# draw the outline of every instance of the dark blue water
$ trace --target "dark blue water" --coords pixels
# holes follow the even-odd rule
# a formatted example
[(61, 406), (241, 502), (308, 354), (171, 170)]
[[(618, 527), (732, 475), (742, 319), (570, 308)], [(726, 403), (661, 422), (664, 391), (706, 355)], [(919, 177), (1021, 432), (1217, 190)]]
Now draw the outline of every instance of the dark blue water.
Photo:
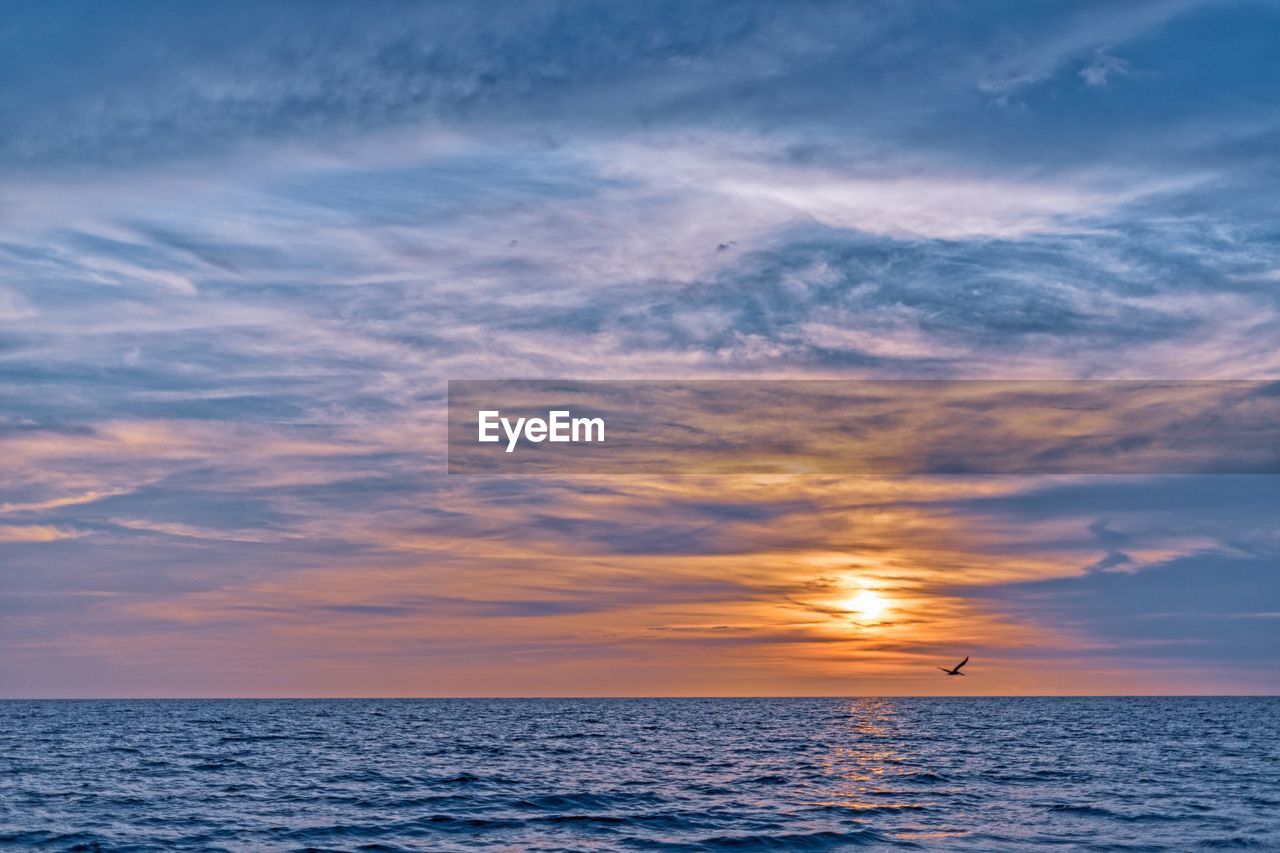
[(1027, 699), (134, 701), (0, 702), (0, 847), (11, 849), (403, 850), (484, 848), (512, 850), (817, 850), (853, 847), (996, 851), (1052, 846), (1086, 850), (1176, 850), (1247, 847), (1280, 851), (1280, 698)]

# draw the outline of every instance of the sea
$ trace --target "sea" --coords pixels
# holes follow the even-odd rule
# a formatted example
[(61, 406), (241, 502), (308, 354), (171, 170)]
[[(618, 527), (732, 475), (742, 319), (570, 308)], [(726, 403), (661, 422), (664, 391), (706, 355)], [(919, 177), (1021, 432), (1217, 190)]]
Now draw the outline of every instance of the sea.
[(410, 851), (421, 850), (591, 851), (1006, 850), (1183, 851), (1205, 849), (1280, 850), (1280, 698), (974, 698), (0, 701), (0, 850)]

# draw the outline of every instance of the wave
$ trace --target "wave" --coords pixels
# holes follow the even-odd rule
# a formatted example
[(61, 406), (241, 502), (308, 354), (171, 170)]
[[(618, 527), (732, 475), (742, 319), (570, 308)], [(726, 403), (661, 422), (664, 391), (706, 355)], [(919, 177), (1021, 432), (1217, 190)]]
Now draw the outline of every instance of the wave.
[[(437, 848), (746, 851), (908, 848), (943, 850), (1037, 849), (1047, 846), (1121, 850), (1280, 849), (1280, 814), (1276, 810), (1273, 720), (1280, 716), (1280, 699), (1221, 700), (888, 700), (524, 701), (44, 703), (0, 701), (0, 850), (314, 849), (387, 851)], [(1207, 707), (1214, 731), (1230, 731), (1234, 757), (1224, 758), (1200, 721)], [(1108, 746), (1122, 738), (1141, 740), (1145, 748), (1118, 753)], [(1114, 732), (1115, 739), (1099, 744), (1096, 733)]]
[(918, 844), (898, 838), (893, 839), (871, 828), (846, 832), (822, 831), (804, 834), (798, 833), (784, 833), (768, 835), (719, 836), (705, 839), (689, 845), (666, 846), (666, 849), (764, 851), (819, 850), (892, 844), (895, 848), (906, 849), (919, 848)]
[(1148, 813), (1128, 814), (1114, 811), (1108, 808), (1090, 805), (1057, 804), (1047, 807), (1050, 813), (1102, 818), (1126, 822), (1174, 822), (1188, 820), (1194, 821), (1200, 819), (1193, 815), (1178, 815), (1152, 812)]

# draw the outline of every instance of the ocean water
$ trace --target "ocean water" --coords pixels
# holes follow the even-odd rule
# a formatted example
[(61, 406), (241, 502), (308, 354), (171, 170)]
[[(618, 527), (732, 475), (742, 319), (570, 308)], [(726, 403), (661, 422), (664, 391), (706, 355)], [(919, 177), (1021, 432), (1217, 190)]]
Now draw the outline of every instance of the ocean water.
[(973, 699), (0, 701), (0, 849), (86, 850), (812, 850), (852, 848), (948, 850), (1181, 850), (1248, 847), (1280, 851), (1280, 698)]

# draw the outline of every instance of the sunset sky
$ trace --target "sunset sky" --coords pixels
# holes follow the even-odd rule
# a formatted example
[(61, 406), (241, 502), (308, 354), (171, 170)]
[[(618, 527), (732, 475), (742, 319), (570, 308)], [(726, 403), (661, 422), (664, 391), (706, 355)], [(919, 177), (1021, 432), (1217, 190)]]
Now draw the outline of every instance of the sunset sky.
[[(404, 696), (1280, 693), (1280, 476), (816, 476), (691, 474), (470, 477), (445, 473), (446, 380), (487, 378), (1280, 379), (1280, 7), (1271, 2), (877, 3), (170, 4), (109, 2), (5, 5), (0, 36), (0, 696)], [(937, 673), (970, 654), (967, 679)]]

